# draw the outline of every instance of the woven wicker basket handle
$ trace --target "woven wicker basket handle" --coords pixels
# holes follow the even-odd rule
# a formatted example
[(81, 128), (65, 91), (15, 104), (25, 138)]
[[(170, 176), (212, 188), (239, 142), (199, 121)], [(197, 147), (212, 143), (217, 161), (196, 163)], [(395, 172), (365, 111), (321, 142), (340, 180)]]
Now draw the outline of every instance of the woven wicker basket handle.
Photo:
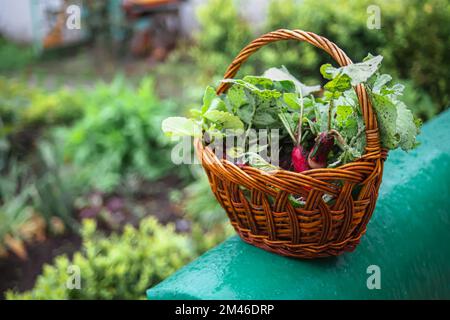
[[(268, 33), (254, 40), (243, 49), (240, 52), (229, 66), (224, 76), (224, 79), (233, 78), (243, 63), (255, 52), (261, 47), (270, 43), (282, 40), (292, 40), (305, 41), (325, 51), (341, 66), (345, 66), (352, 63), (345, 53), (332, 42), (325, 38), (317, 35), (311, 32), (307, 32), (300, 30), (295, 30), (279, 29), (279, 30)], [(380, 143), (376, 118), (371, 105), (370, 100), (364, 86), (360, 83), (355, 89), (361, 108), (366, 128), (366, 134), (367, 144), (366, 149), (367, 153), (378, 153), (380, 150)], [(216, 92), (220, 94), (226, 91), (230, 84), (228, 83), (221, 83)]]

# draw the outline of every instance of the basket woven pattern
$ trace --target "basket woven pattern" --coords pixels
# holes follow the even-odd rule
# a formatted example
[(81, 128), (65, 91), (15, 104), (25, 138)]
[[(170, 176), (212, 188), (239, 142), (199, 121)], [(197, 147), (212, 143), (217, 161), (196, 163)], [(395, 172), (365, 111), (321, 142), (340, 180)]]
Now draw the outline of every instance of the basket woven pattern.
[[(218, 159), (211, 149), (204, 146), (200, 140), (195, 140), (195, 148), (208, 177), (211, 188), (217, 200), (225, 210), (234, 228), (243, 240), (258, 247), (283, 255), (301, 258), (314, 258), (338, 255), (345, 251), (352, 251), (358, 243), (374, 210), (383, 171), (383, 163), (387, 153), (381, 149), (376, 119), (367, 93), (363, 85), (359, 85), (355, 87), (366, 128), (366, 153), (357, 161), (335, 168), (314, 169), (299, 173), (283, 170), (268, 173), (249, 166), (241, 168), (226, 159)], [(281, 29), (264, 35), (253, 41), (242, 50), (227, 69), (224, 78), (233, 78), (241, 66), (250, 55), (266, 44), (281, 40), (292, 40), (305, 41), (327, 52), (341, 67), (352, 63), (345, 53), (329, 40), (310, 32)], [(305, 200), (305, 206), (295, 208), (288, 199), (290, 195), (302, 196)], [(225, 92), (230, 84), (222, 83), (217, 90), (217, 95)], [(334, 201), (324, 202), (324, 194)]]

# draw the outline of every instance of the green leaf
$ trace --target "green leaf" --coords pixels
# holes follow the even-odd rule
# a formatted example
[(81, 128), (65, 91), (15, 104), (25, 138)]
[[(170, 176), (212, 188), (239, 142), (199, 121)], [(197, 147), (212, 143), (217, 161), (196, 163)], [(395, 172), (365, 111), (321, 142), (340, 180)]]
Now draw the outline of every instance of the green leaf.
[[(340, 74), (339, 74), (325, 85), (324, 88), (329, 91), (333, 93), (339, 93), (343, 92), (352, 88), (352, 79), (346, 74), (342, 73)], [(334, 94), (331, 98), (336, 98), (340, 96), (340, 94)]]
[(332, 66), (332, 65), (328, 63), (329, 64), (323, 64), (320, 68), (320, 73), (322, 74), (323, 78), (331, 81), (337, 72), (336, 71), (337, 69)]
[(396, 120), (397, 131), (400, 137), (399, 147), (406, 151), (415, 148), (416, 144), (416, 136), (419, 132), (419, 129), (414, 119), (412, 112), (408, 110), (406, 106), (403, 102), (399, 101), (397, 104), (397, 122)]
[(296, 141), (297, 139), (295, 136), (294, 131), (295, 133), (295, 124), (293, 124), (292, 119), (292, 117), (290, 122), (289, 117), (290, 114), (286, 113), (279, 113), (278, 115), (282, 123), (290, 137), (291, 137), (292, 141)]
[(237, 115), (244, 123), (249, 124), (252, 122), (253, 116), (253, 108), (250, 104), (246, 104), (238, 109), (237, 111)]
[(196, 122), (191, 119), (186, 118), (182, 117), (169, 117), (162, 122), (162, 131), (168, 136), (187, 136), (200, 137), (202, 132), (200, 126)]
[(336, 123), (340, 126), (344, 126), (346, 125), (349, 118), (353, 113), (353, 109), (351, 106), (347, 105), (338, 105), (336, 108)]
[(222, 124), (222, 128), (225, 129), (243, 129), (244, 125), (242, 121), (241, 121), (239, 117), (227, 112), (223, 111), (216, 110), (207, 111), (204, 115), (205, 118), (214, 123), (218, 123)]
[(379, 55), (371, 58), (359, 63), (352, 64), (339, 68), (333, 68), (330, 64), (326, 64), (321, 66), (320, 71), (322, 75), (325, 79), (333, 80), (342, 75), (347, 75), (351, 80), (351, 85), (355, 86), (368, 80), (378, 69), (382, 61), (383, 57)]
[(227, 105), (227, 110), (232, 113), (236, 113), (238, 109), (242, 106), (246, 104), (248, 104), (244, 90), (242, 88), (235, 86), (233, 86), (228, 89), (226, 94), (225, 99), (224, 99)]
[(342, 68), (342, 73), (347, 74), (352, 80), (352, 85), (355, 86), (366, 81), (377, 71), (380, 65), (383, 57), (379, 55), (359, 63), (351, 64)]
[(397, 148), (400, 141), (400, 136), (397, 132), (397, 128), (396, 124), (397, 120), (397, 108), (395, 104), (387, 97), (376, 93), (372, 93), (373, 106), (376, 112), (377, 116), (378, 124), (380, 131), (380, 137), (382, 146), (389, 149), (393, 149)]
[[(329, 107), (327, 104), (317, 103), (316, 102), (314, 110), (315, 112), (316, 123), (315, 128), (319, 128), (319, 132), (322, 132), (327, 131), (328, 127), (328, 111)], [(334, 116), (335, 112), (335, 108), (333, 108), (332, 113), (332, 117)]]
[(271, 79), (275, 81), (279, 81), (288, 80), (293, 82), (298, 92), (301, 92), (303, 96), (306, 96), (321, 89), (320, 85), (308, 86), (302, 83), (296, 78), (292, 75), (289, 72), (283, 65), (281, 68), (271, 68), (265, 71), (263, 76)]
[(253, 84), (240, 79), (226, 79), (222, 80), (222, 82), (227, 83), (231, 83), (234, 85), (239, 86), (247, 90), (253, 94), (258, 96), (264, 99), (279, 98), (282, 94), (282, 93), (276, 90), (263, 89), (259, 89), (258, 87)]
[(380, 74), (382, 75), (377, 75), (375, 78), (374, 85), (373, 83), (372, 88), (373, 92), (380, 93), (382, 88), (389, 83), (392, 79), (392, 78), (390, 75), (386, 74)]
[(265, 77), (255, 76), (245, 76), (242, 80), (246, 82), (252, 84), (256, 86), (260, 89), (266, 89), (270, 90), (274, 89), (274, 82), (270, 79)]
[(283, 96), (283, 100), (286, 104), (287, 106), (293, 110), (299, 110), (300, 108), (300, 101), (297, 94), (295, 93), (284, 93)]
[(246, 161), (250, 166), (260, 169), (260, 170), (268, 172), (280, 169), (279, 167), (273, 165), (268, 162), (260, 155), (256, 153), (252, 152), (248, 152), (244, 154), (244, 159), (245, 157)]
[(391, 149), (399, 147), (405, 150), (414, 149), (417, 145), (416, 137), (419, 133), (419, 127), (411, 112), (403, 102), (397, 98), (403, 93), (404, 86), (400, 84), (396, 84), (388, 86), (392, 79), (391, 76), (384, 74), (378, 74), (374, 77), (372, 88), (369, 88), (369, 93), (372, 99), (373, 105), (377, 115), (378, 124), (380, 128), (380, 134), (382, 146)]
[(197, 119), (201, 119), (203, 115), (202, 111), (201, 111), (197, 109), (190, 109), (189, 112), (191, 116), (192, 117)]
[(293, 81), (287, 80), (282, 80), (278, 81), (274, 81), (274, 89), (284, 93), (297, 93), (297, 87)]
[(205, 91), (203, 98), (203, 105), (201, 109), (202, 113), (205, 113), (210, 107), (213, 100), (217, 98), (217, 96), (215, 90), (210, 86), (208, 86)]
[(361, 157), (362, 155), (361, 151), (360, 151), (357, 149), (352, 147), (346, 146), (342, 152), (338, 159), (339, 160), (338, 163), (342, 165), (347, 163), (352, 162)]
[(255, 113), (253, 119), (253, 124), (255, 127), (262, 128), (275, 128), (279, 127), (278, 115), (278, 111), (274, 108), (258, 108)]

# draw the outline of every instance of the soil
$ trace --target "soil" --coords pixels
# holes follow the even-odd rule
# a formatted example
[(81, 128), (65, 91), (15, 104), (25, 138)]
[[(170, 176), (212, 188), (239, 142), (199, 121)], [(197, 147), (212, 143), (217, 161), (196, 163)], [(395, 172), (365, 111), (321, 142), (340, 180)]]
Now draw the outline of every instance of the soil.
[(50, 237), (43, 241), (38, 243), (32, 243), (27, 246), (28, 259), (23, 260), (11, 253), (7, 258), (0, 259), (0, 299), (4, 299), (4, 294), (6, 290), (13, 289), (21, 292), (31, 289), (34, 285), (37, 276), (41, 273), (43, 265), (50, 262), (57, 256), (61, 254), (66, 254), (70, 256), (78, 249), (80, 248), (81, 240), (79, 236), (75, 234), (66, 234), (62, 236)]

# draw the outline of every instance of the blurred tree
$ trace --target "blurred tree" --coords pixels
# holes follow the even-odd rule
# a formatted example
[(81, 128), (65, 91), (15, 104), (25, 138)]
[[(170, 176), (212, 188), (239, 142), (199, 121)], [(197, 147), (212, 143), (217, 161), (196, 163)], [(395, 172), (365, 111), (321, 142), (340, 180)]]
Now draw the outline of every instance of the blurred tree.
[[(437, 112), (449, 106), (450, 79), (447, 75), (450, 71), (449, 57), (450, 37), (450, 3), (446, 0), (376, 0), (338, 0), (334, 1), (320, 0), (292, 0), (278, 1), (272, 0), (269, 6), (266, 32), (280, 28), (299, 29), (310, 31), (326, 37), (336, 43), (355, 61), (360, 61), (369, 53), (384, 55), (384, 70), (401, 79), (411, 79), (413, 87), (420, 87), (433, 98)], [(318, 75), (317, 70), (321, 64), (330, 61), (328, 56), (311, 46), (292, 42), (272, 44), (260, 52), (264, 67), (284, 64), (296, 75), (305, 80)], [(368, 29), (367, 24), (370, 13), (367, 8), (371, 5), (379, 6), (381, 14), (381, 29)]]
[[(201, 30), (194, 35), (197, 45), (192, 48), (191, 54), (205, 76), (210, 82), (212, 77), (216, 80), (223, 75), (227, 67), (242, 48), (253, 39), (249, 24), (241, 17), (233, 0), (210, 0), (198, 9), (197, 16)], [(253, 73), (253, 67), (247, 66), (246, 73)]]

